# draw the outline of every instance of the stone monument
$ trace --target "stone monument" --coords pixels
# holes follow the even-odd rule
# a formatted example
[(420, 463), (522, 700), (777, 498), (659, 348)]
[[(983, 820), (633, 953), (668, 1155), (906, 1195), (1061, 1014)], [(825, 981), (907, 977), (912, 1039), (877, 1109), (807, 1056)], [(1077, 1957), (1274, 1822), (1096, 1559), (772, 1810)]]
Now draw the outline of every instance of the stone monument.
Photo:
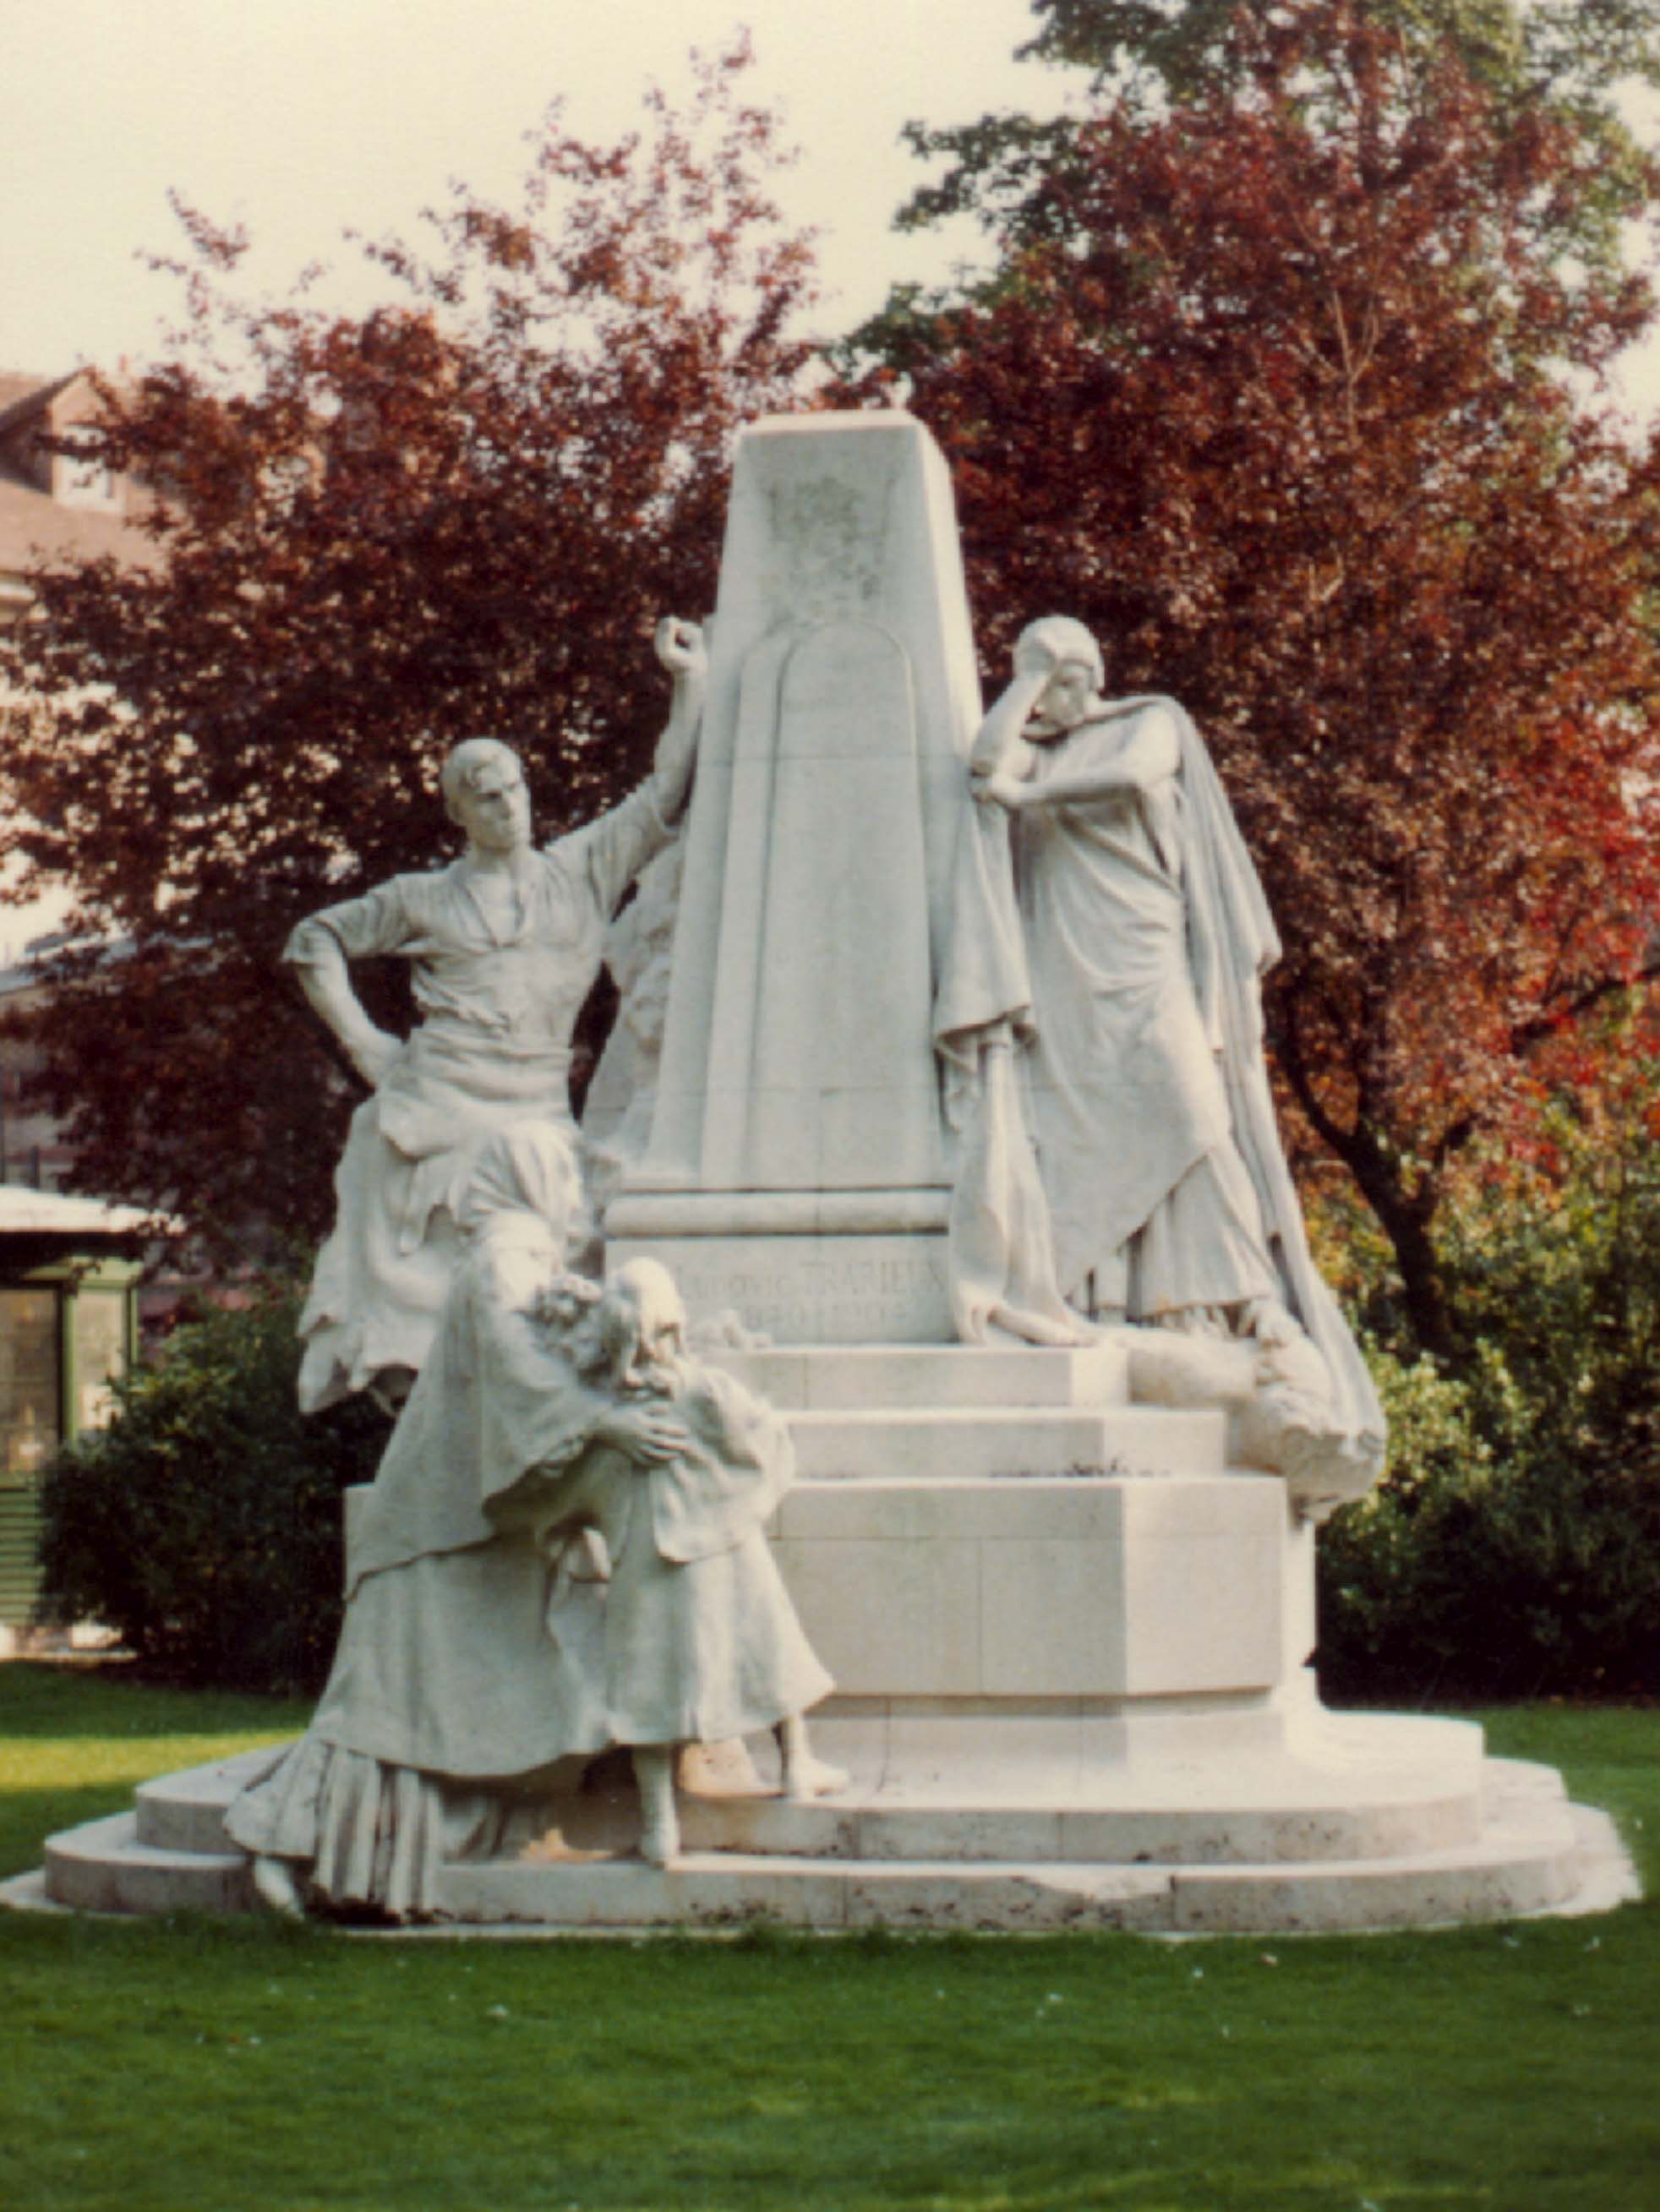
[(737, 457), (650, 1141), (606, 1212), (607, 1249), (668, 1264), (693, 1309), (729, 1308), (778, 1342), (944, 1342), (951, 1333), (945, 1249), (952, 1170), (931, 1036), (933, 989), (945, 942), (968, 745), (978, 720), (978, 688), (950, 485), (941, 457), (919, 423), (901, 415), (781, 417), (747, 432)]
[[(771, 1546), (800, 1626), (836, 1687), (814, 1714), (813, 1741), (845, 1788), (794, 1791), (763, 1738), (750, 1759), (709, 1752), (680, 1768), (676, 1855), (633, 1798), (554, 1778), (531, 1836), (435, 1865), (430, 1909), (464, 1923), (620, 1927), (769, 1917), (800, 1925), (1124, 1926), (1169, 1931), (1377, 1926), (1572, 1908), (1591, 1893), (1594, 1832), (1547, 1771), (1489, 1760), (1471, 1723), (1323, 1712), (1311, 1676), (1314, 1518), (1377, 1463), (1361, 1390), (1352, 1425), (1333, 1394), (1318, 1293), (1298, 1281), (1270, 1160), (1244, 1159), (1260, 1218), (1221, 1300), (1215, 1341), (1160, 1326), (1158, 1255), (1129, 1252), (1121, 1300), (1114, 1247), (1089, 1255), (1081, 1299), (1067, 1190), (1034, 1173), (1025, 1115), (1053, 1133), (1037, 1040), (1055, 1005), (1015, 918), (1007, 837), (1032, 710), (1098, 753), (1074, 797), (1085, 807), (1126, 783), (1117, 740), (1176, 747), (1188, 805), (1207, 773), (1164, 709), (1102, 700), (1084, 647), (1033, 652), (984, 730), (946, 471), (921, 425), (898, 413), (810, 416), (757, 424), (739, 441), (696, 780), (679, 858), (663, 857), (630, 935), (626, 1079), (608, 1085), (606, 1265), (629, 1283), (668, 1267), (693, 1314), (730, 1311), (742, 1326), (712, 1358), (787, 1428), (797, 1477), (770, 1509)], [(227, 1843), (222, 1813), (266, 1753), (142, 1792), (136, 1822), (53, 1839), (46, 1884), (62, 1902), (246, 1903), (250, 1862)], [(1260, 1079), (1260, 1042), (1250, 1033), (1265, 909), (1226, 1004), (1189, 976), (1198, 1019), (1234, 1025), (1222, 1114), (1200, 1100), (1201, 1155), (1278, 1144), (1237, 1086)], [(1196, 896), (1202, 878), (1159, 849), (1158, 801), (1129, 825), (1125, 850), (1171, 900)], [(1158, 958), (1189, 940), (1171, 906)], [(1273, 1366), (1300, 1338), (1315, 1362)]]

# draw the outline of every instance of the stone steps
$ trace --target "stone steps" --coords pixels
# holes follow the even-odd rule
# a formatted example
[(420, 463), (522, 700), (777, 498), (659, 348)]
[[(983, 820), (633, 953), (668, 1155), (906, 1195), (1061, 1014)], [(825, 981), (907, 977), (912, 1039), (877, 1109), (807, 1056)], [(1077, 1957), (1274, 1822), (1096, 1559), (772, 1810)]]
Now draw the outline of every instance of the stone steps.
[(1191, 1933), (1323, 1932), (1474, 1922), (1549, 1912), (1569, 1903), (1581, 1887), (1578, 1832), (1571, 1807), (1529, 1799), (1491, 1815), (1478, 1842), (1394, 1861), (1353, 1860), (1298, 1865), (1214, 1866), (1181, 1869), (1173, 1879), (1173, 1926)]
[(1063, 1864), (1296, 1866), (1377, 1860), (1475, 1845), (1485, 1832), (1479, 1794), (1454, 1784), (1438, 1792), (1420, 1782), (1410, 1794), (1384, 1803), (1299, 1802), (1183, 1804), (1152, 1800), (1118, 1805), (1000, 1805), (962, 1801), (908, 1804), (881, 1797), (852, 1807), (839, 1799), (799, 1806), (774, 1796), (731, 1803), (687, 1798), (682, 1810), (683, 1835), (689, 1850), (746, 1850), (763, 1855), (886, 1862), (952, 1858), (968, 1863), (1000, 1861)]
[[(850, 1774), (845, 1791), (811, 1805), (787, 1804), (739, 1760), (690, 1769), (681, 1801), (685, 1856), (666, 1872), (633, 1856), (640, 1813), (631, 1789), (600, 1789), (539, 1807), (523, 1853), (446, 1870), (445, 1916), (472, 1929), (722, 1927), (760, 1917), (826, 1931), (873, 1925), (1020, 1929), (1120, 1926), (1169, 1934), (1388, 1927), (1596, 1908), (1634, 1892), (1608, 1822), (1571, 1808), (1550, 1770), (1487, 1759), (1473, 1724), (1415, 1717), (1323, 1714), (1303, 1664), (1313, 1640), (1310, 1536), (1291, 1520), (1279, 1478), (1226, 1466), (1224, 1413), (1127, 1403), (1128, 1356), (1113, 1343), (1079, 1352), (946, 1346), (824, 1346), (721, 1356), (787, 1413), (803, 1477), (781, 1502), (771, 1534), (780, 1567), (810, 1638), (839, 1683), (812, 1723), (817, 1749)], [(222, 1810), (274, 1757), (264, 1748), (143, 1785), (131, 1814), (52, 1838), (40, 1891), (0, 1890), (10, 1901), (129, 1912), (246, 1911), (254, 1903), (247, 1863), (223, 1835)]]
[(243, 1787), (261, 1777), (279, 1758), (283, 1747), (263, 1748), (147, 1782), (137, 1789), (134, 1805), (135, 1838), (139, 1844), (161, 1852), (185, 1854), (241, 1853), (226, 1835), (222, 1823), (224, 1808)]
[(830, 1345), (713, 1353), (717, 1363), (787, 1416), (802, 1481), (932, 1480), (1062, 1476), (1079, 1471), (1136, 1475), (1189, 1475), (1220, 1473), (1225, 1458), (1226, 1423), (1220, 1411), (1131, 1404), (1129, 1353), (1121, 1340), (1077, 1347)]
[(781, 1412), (962, 1408), (1065, 1408), (1128, 1404), (1130, 1396), (1128, 1354), (1122, 1344), (1105, 1343), (1075, 1348), (941, 1346), (822, 1346), (742, 1352), (722, 1349), (708, 1356)]
[[(1006, 1761), (1002, 1786), (1020, 1802), (996, 1802), (988, 1790), (886, 1791), (855, 1774), (849, 1790), (833, 1799), (794, 1804), (771, 1792), (722, 1796), (694, 1789), (681, 1793), (682, 1835), (689, 1850), (781, 1856), (929, 1861), (953, 1854), (969, 1861), (1140, 1864), (1274, 1863), (1383, 1858), (1475, 1843), (1484, 1831), (1483, 1785), (1514, 1798), (1522, 1777), (1533, 1778), (1535, 1801), (1559, 1807), (1566, 1801), (1553, 1771), (1492, 1760), (1460, 1768), (1445, 1762), (1432, 1778), (1411, 1767), (1341, 1778), (1270, 1756), (1248, 1778), (1230, 1761), (1226, 1778), (1105, 1769), (1084, 1780), (1039, 1765), (1020, 1778)], [(149, 1782), (137, 1792), (130, 1841), (161, 1856), (238, 1855), (222, 1827), (223, 1809), (240, 1789), (265, 1772), (274, 1753), (264, 1750)], [(636, 1810), (625, 1797), (610, 1848), (629, 1849)], [(848, 1724), (825, 1722), (818, 1730), (826, 1751), (841, 1758)]]
[[(794, 1807), (774, 1796), (681, 1796), (686, 1852), (671, 1870), (650, 1869), (629, 1852), (638, 1812), (629, 1797), (612, 1802), (608, 1852), (560, 1856), (556, 1830), (536, 1856), (450, 1869), (445, 1879), (446, 1916), (461, 1927), (644, 1928), (669, 1923), (713, 1929), (762, 1918), (823, 1931), (881, 1925), (1030, 1929), (1099, 1927), (1168, 1933), (1278, 1933), (1413, 1926), (1607, 1908), (1638, 1893), (1607, 1818), (1569, 1805), (1550, 1769), (1490, 1759), (1478, 1770), (1478, 1788), (1409, 1797), (1372, 1774), (1370, 1820), (1307, 1769), (1298, 1802), (1290, 1766), (1280, 1804), (1160, 1804), (1153, 1777), (1125, 1778), (1118, 1806), (910, 1805), (860, 1796)], [(260, 1750), (145, 1784), (140, 1808), (52, 1838), (44, 1873), (0, 1891), (11, 1905), (125, 1913), (241, 1912), (255, 1905), (246, 1857), (226, 1844), (218, 1816), (234, 1792), (271, 1762)], [(1309, 1812), (1326, 1799), (1316, 1833)]]
[(886, 1478), (917, 1481), (1063, 1476), (1074, 1471), (1131, 1476), (1220, 1474), (1225, 1462), (1225, 1423), (1219, 1413), (1119, 1406), (1099, 1407), (969, 1407), (795, 1411), (788, 1416), (801, 1480), (861, 1480)]
[(56, 1904), (94, 1911), (148, 1914), (191, 1911), (214, 1913), (239, 1913), (252, 1909), (255, 1903), (246, 1855), (222, 1840), (217, 1851), (159, 1848), (139, 1840), (136, 1814), (124, 1814), (90, 1822), (47, 1839), (45, 1875), (46, 1895)]
[(1182, 1865), (1041, 1860), (821, 1858), (762, 1852), (689, 1850), (672, 1869), (654, 1869), (632, 1858), (575, 1864), (522, 1862), (453, 1868), (445, 1879), (445, 1910), (458, 1923), (506, 1926), (530, 1923), (572, 1928), (728, 1925), (758, 1919), (824, 1931), (874, 1926), (1024, 1930), (1106, 1928), (1173, 1934), (1278, 1934), (1414, 1926), (1527, 1916), (1568, 1908), (1582, 1887), (1582, 1839), (1574, 1812), (1566, 1803), (1524, 1789), (1491, 1816), (1479, 1844), (1388, 1859), (1254, 1865)]
[(966, 1867), (952, 1861), (906, 1864), (886, 1862), (823, 1863), (744, 1854), (692, 1853), (669, 1869), (654, 1869), (635, 1859), (577, 1866), (516, 1864), (454, 1868), (445, 1879), (446, 1909), (459, 1923), (508, 1926), (527, 1922), (569, 1928), (736, 1927), (762, 1920), (786, 1927), (828, 1931), (879, 1926), (1035, 1930), (1087, 1927), (1157, 1929), (1171, 1925), (1168, 1876), (1154, 1869), (998, 1864)]

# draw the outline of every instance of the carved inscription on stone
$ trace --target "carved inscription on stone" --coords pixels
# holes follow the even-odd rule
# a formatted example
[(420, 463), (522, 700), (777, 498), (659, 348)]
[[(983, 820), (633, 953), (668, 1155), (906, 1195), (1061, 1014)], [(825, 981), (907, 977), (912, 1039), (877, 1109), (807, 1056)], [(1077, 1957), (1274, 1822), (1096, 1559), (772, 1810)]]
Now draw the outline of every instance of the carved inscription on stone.
[[(672, 1261), (687, 1305), (696, 1318), (731, 1310), (747, 1328), (779, 1342), (945, 1341), (947, 1314), (944, 1237), (915, 1235), (905, 1237), (690, 1238), (674, 1240)], [(626, 1240), (613, 1248), (613, 1256), (659, 1249), (654, 1241)]]

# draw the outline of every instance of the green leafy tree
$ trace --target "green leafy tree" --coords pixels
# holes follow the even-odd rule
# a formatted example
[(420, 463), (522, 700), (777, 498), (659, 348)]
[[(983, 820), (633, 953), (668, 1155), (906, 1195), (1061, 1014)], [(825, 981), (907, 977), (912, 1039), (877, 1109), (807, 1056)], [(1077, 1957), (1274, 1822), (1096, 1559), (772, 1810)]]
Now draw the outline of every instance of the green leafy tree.
[[(1639, 86), (1660, 86), (1660, 6), (1656, 0), (1359, 0), (1350, 12), (1364, 33), (1381, 28), (1393, 39), (1408, 68), (1432, 76), (1452, 58), (1487, 98), (1498, 129), (1526, 131), (1542, 116), (1566, 121), (1589, 141), (1596, 156), (1581, 191), (1537, 210), (1555, 237), (1611, 268), (1620, 262), (1622, 221), (1633, 194), (1645, 191), (1648, 161), (1620, 99)], [(1037, 27), (1019, 57), (1086, 72), (1095, 94), (1120, 94), (1149, 109), (1242, 89), (1250, 77), (1251, 44), (1284, 40), (1299, 46), (1304, 76), (1299, 89), (1313, 100), (1341, 82), (1341, 60), (1320, 35), (1321, 0), (1031, 0)], [(1042, 212), (1031, 187), (1069, 166), (1081, 136), (1074, 118), (1041, 121), (1010, 112), (943, 130), (912, 123), (908, 135), (918, 153), (950, 161), (945, 179), (918, 191), (900, 220), (911, 228), (966, 210), (1025, 226)]]

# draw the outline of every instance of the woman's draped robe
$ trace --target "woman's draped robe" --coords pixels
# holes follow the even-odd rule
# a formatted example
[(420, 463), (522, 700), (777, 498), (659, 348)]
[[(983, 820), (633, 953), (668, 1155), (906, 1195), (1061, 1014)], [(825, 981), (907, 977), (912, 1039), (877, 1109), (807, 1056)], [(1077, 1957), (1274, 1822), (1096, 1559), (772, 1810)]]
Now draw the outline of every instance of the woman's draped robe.
[(420, 1370), (458, 1258), (455, 1212), (479, 1146), (496, 1132), (530, 1115), (559, 1123), (577, 1141), (569, 1099), (572, 1030), (600, 967), (605, 933), (630, 882), (672, 836), (650, 781), (615, 809), (526, 859), (516, 921), (504, 927), (489, 915), (472, 889), (477, 868), (468, 857), (429, 872), (404, 875), (310, 917), (294, 931), (283, 957), (296, 967), (315, 963), (329, 939), (350, 959), (392, 956), (409, 960), (419, 1023), (373, 1096), (357, 1107), (336, 1176), (337, 1220), (320, 1252), (301, 1320), (301, 1406), (310, 1413), (370, 1385), (386, 1369)]
[(1382, 1465), (1383, 1418), (1358, 1349), (1310, 1261), (1298, 1202), (1279, 1143), (1263, 1054), (1260, 981), (1280, 951), (1260, 884), (1201, 740), (1176, 702), (1149, 697), (1050, 746), (1031, 748), (1033, 781), (1107, 770), (1152, 716), (1164, 717), (1178, 769), (1148, 790), (1022, 810), (1012, 827), (1002, 809), (964, 800), (952, 940), (935, 1009), (936, 1042), (964, 1147), (952, 1217), (953, 1293), (960, 1334), (977, 1341), (989, 1322), (1038, 1342), (1060, 1341), (1056, 1309), (1155, 1321), (1267, 1297), (1283, 1302), (1321, 1353), (1330, 1384), (1321, 1447), (1346, 1462), (1330, 1477), (1346, 1492), (1366, 1487)]
[(501, 1215), (461, 1267), (427, 1364), (408, 1401), (353, 1531), (345, 1617), (331, 1677), (306, 1736), (229, 1809), (227, 1829), (248, 1850), (307, 1862), (321, 1893), (403, 1912), (432, 1911), (445, 1859), (493, 1853), (514, 1806), (557, 1760), (623, 1743), (721, 1740), (759, 1730), (814, 1703), (832, 1686), (804, 1638), (769, 1550), (763, 1524), (794, 1476), (788, 1432), (774, 1412), (724, 1375), (695, 1367), (669, 1406), (691, 1433), (690, 1447), (666, 1466), (643, 1471), (593, 1436), (616, 1396), (578, 1374), (556, 1308), (593, 1293), (561, 1276), (554, 1248), (529, 1215)]

